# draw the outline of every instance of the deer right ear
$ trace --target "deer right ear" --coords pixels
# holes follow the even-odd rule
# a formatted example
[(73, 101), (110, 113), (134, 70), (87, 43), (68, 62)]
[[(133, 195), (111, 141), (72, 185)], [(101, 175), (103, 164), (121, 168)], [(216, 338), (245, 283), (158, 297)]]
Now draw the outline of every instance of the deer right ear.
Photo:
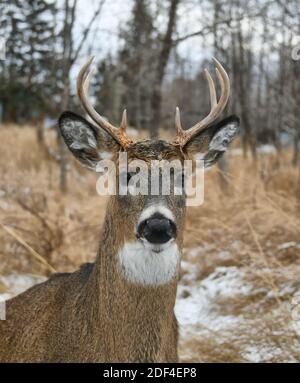
[(239, 119), (236, 115), (232, 115), (209, 127), (200, 132), (186, 145), (185, 149), (187, 154), (189, 158), (194, 158), (203, 159), (205, 168), (212, 166), (223, 154), (228, 148), (230, 144), (234, 139), (237, 135), (239, 131)]
[(80, 116), (72, 112), (66, 111), (59, 117), (59, 127), (63, 138), (67, 146), (77, 160), (90, 169), (95, 170), (99, 161), (112, 158), (113, 155), (120, 150), (120, 145), (102, 128), (98, 128)]

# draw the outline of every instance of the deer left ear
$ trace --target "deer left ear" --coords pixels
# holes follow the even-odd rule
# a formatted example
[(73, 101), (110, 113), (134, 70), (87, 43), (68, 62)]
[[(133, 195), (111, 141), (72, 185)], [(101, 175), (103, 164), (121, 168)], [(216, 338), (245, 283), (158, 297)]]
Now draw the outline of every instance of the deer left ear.
[(197, 134), (191, 141), (187, 143), (184, 149), (190, 159), (203, 159), (205, 168), (212, 166), (222, 155), (226, 151), (230, 144), (234, 139), (237, 135), (239, 131), (239, 117), (233, 115), (226, 118), (212, 126), (210, 126)]
[(86, 167), (97, 172), (97, 167), (100, 161), (103, 160), (112, 158), (114, 154), (120, 150), (120, 146), (105, 130), (100, 127), (98, 128), (80, 116), (72, 112), (66, 111), (59, 117), (59, 127), (63, 138), (68, 148), (79, 162)]

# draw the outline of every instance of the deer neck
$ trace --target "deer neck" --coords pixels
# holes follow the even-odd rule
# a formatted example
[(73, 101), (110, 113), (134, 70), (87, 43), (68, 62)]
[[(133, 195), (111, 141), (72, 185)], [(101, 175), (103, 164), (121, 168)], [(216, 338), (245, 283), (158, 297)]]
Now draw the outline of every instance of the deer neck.
[(168, 332), (173, 330), (174, 313), (177, 285), (177, 272), (168, 283), (153, 285), (132, 283), (125, 278), (121, 271), (118, 255), (125, 243), (124, 233), (129, 224), (124, 219), (119, 219), (112, 215), (108, 208), (102, 231), (98, 255), (92, 277), (92, 283), (94, 291), (93, 297), (98, 303), (101, 327), (106, 334), (110, 334), (111, 341), (106, 347), (113, 348), (118, 348), (123, 344), (131, 344), (134, 350), (139, 350), (142, 343), (155, 345), (154, 350), (159, 348), (164, 341), (163, 338)]

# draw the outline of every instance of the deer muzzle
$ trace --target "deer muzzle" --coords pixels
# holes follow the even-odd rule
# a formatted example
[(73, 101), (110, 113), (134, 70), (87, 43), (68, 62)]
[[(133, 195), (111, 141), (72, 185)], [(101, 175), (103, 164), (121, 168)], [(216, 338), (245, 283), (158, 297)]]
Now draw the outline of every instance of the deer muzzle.
[(176, 226), (174, 222), (170, 219), (160, 214), (154, 214), (154, 215), (143, 221), (139, 223), (137, 230), (137, 237), (140, 238), (146, 239), (149, 243), (154, 244), (164, 244), (168, 242), (172, 239), (176, 238)]

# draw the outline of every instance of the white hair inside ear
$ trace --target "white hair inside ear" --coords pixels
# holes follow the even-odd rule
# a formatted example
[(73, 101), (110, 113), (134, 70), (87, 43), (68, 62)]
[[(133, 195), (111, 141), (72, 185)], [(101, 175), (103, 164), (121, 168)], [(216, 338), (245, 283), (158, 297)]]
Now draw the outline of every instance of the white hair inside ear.
[(237, 124), (232, 122), (220, 129), (213, 137), (209, 145), (209, 151), (212, 150), (222, 152), (227, 150), (229, 145), (232, 141), (234, 138), (236, 134), (238, 129), (238, 125)]

